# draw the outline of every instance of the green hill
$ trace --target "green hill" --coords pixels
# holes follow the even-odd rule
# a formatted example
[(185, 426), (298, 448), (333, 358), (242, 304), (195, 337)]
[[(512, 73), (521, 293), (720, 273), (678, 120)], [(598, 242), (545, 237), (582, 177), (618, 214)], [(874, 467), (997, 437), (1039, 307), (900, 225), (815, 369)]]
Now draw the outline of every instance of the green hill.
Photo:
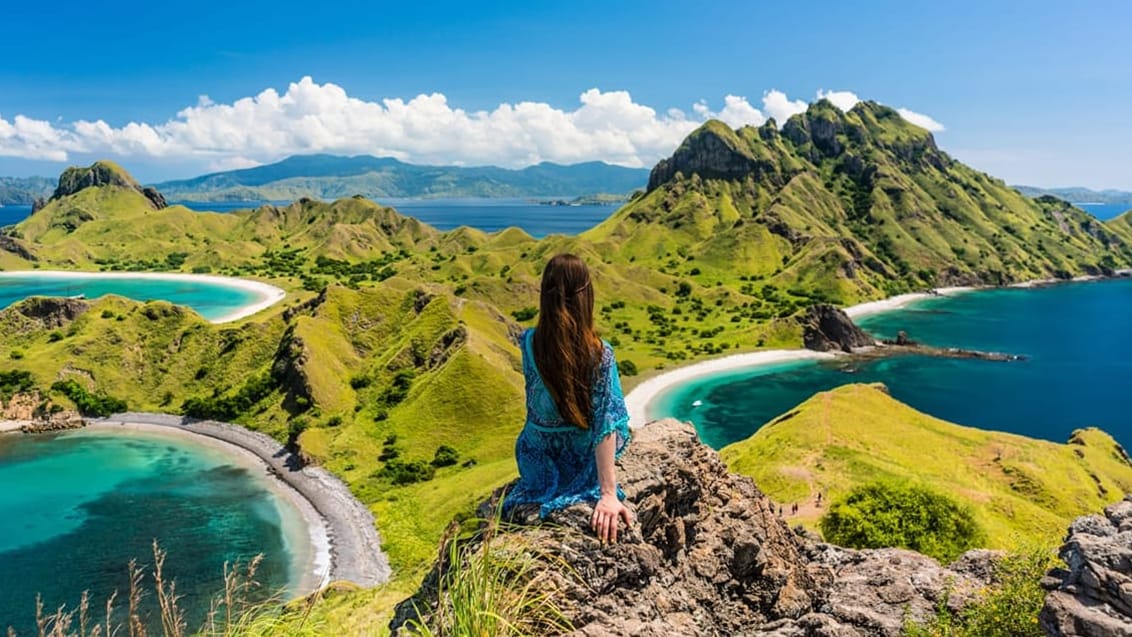
[(987, 532), (990, 547), (1008, 549), (1024, 544), (1052, 546), (1060, 540), (1068, 524), (1077, 516), (1093, 513), (1132, 492), (1132, 461), (1122, 447), (1109, 435), (1097, 429), (1076, 430), (1066, 445), (952, 424), (919, 412), (891, 398), (881, 385), (847, 385), (818, 394), (762, 427), (748, 439), (725, 447), (720, 454), (731, 470), (752, 477), (762, 490), (778, 502), (804, 504), (797, 521), (813, 527), (825, 509), (811, 506), (819, 492), (827, 502), (837, 500), (856, 486), (886, 479), (923, 483), (973, 507), (976, 519)]
[(491, 166), (471, 167), (414, 165), (389, 158), (366, 156), (345, 157), (329, 155), (293, 156), (273, 164), (245, 169), (209, 174), (191, 179), (162, 182), (155, 186), (173, 200), (224, 201), (290, 200), (306, 197), (330, 200), (359, 194), (370, 198), (471, 197), (572, 197), (597, 193), (627, 193), (642, 186), (647, 178), (647, 170), (622, 167), (599, 162), (562, 165), (546, 162), (516, 170)]
[[(939, 152), (931, 136), (884, 107), (864, 102), (845, 114), (823, 101), (783, 124), (733, 130), (718, 122), (706, 123), (651, 172), (648, 188), (599, 226), (577, 237), (551, 236), (538, 241), (516, 228), (489, 234), (465, 227), (444, 233), (361, 197), (325, 202), (308, 199), (229, 214), (198, 213), (179, 206), (159, 207), (155, 196), (107, 163), (78, 171), (46, 206), (0, 237), (0, 269), (150, 270), (208, 272), (267, 280), (289, 292), (284, 303), (235, 324), (211, 325), (186, 309), (114, 298), (93, 301), (77, 318), (43, 317), (32, 301), (0, 311), (0, 357), (10, 369), (29, 370), (43, 389), (65, 377), (127, 401), (130, 408), (221, 416), (296, 442), (306, 456), (339, 474), (374, 511), (399, 579), (382, 590), (337, 596), (321, 608), (339, 624), (361, 633), (416, 583), (446, 525), (514, 474), (513, 443), (524, 413), (516, 335), (534, 320), (539, 272), (549, 256), (564, 250), (581, 255), (594, 270), (599, 329), (626, 366), (625, 385), (657, 370), (724, 353), (801, 345), (797, 313), (817, 301), (849, 303), (931, 285), (966, 282), (994, 283), (1107, 271), (1132, 266), (1132, 225), (1129, 214), (1104, 224), (1056, 200), (1034, 201)], [(456, 448), (461, 460), (429, 478), (431, 461), (442, 444)], [(1034, 513), (1017, 524), (1044, 528), (1054, 516)], [(1102, 485), (1116, 493), (1116, 479), (1098, 472)], [(1063, 489), (1050, 497), (1078, 497)]]

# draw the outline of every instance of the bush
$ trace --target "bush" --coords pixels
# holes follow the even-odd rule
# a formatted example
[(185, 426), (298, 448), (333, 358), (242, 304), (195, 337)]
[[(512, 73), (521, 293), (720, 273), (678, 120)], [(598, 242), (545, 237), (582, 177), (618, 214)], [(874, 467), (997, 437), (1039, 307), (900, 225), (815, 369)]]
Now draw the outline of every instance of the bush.
[(268, 396), (274, 390), (275, 385), (270, 375), (265, 374), (248, 380), (235, 394), (228, 396), (221, 396), (215, 395), (204, 397), (193, 397), (184, 401), (181, 408), (184, 415), (196, 418), (224, 420), (231, 420), (248, 411), (256, 404)]
[(519, 310), (513, 311), (511, 314), (516, 321), (524, 322), (533, 319), (538, 313), (538, 308), (532, 307), (526, 307)]
[(22, 370), (4, 371), (0, 369), (0, 400), (8, 400), (13, 394), (27, 392), (35, 387), (35, 382), (30, 372)]
[(1038, 623), (1038, 615), (1044, 603), (1046, 591), (1040, 585), (1041, 579), (1049, 569), (1055, 566), (1051, 551), (1046, 549), (1032, 549), (1008, 554), (996, 561), (993, 569), (992, 584), (981, 592), (975, 601), (958, 614), (948, 608), (949, 596), (944, 594), (937, 605), (936, 614), (923, 623), (905, 621), (904, 634), (910, 637), (1040, 637), (1045, 634)]
[(404, 485), (431, 480), (435, 474), (435, 467), (422, 460), (416, 460), (407, 462), (395, 459), (386, 463), (380, 472), (380, 476), (390, 479), (394, 485)]
[(630, 360), (622, 360), (617, 363), (620, 375), (625, 376), (636, 376), (639, 372), (637, 366)]
[(916, 551), (945, 562), (951, 561), (964, 552), (979, 545), (985, 537), (969, 508), (944, 495), (921, 486), (905, 483), (878, 482), (855, 488), (844, 498), (832, 504), (829, 511), (818, 523), (826, 541), (852, 548), (900, 547)]
[(61, 392), (75, 404), (79, 412), (84, 416), (105, 417), (115, 413), (125, 412), (128, 407), (125, 401), (108, 395), (102, 392), (92, 393), (73, 379), (55, 382), (51, 387), (52, 390)]
[(452, 447), (446, 445), (442, 445), (437, 448), (431, 465), (438, 468), (455, 465), (459, 460), (459, 452)]

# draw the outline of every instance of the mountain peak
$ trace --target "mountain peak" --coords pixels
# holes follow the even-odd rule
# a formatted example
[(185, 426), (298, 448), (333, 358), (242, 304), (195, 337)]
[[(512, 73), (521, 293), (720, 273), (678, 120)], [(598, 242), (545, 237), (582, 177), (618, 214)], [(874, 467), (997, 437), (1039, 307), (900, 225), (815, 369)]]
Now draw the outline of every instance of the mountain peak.
[(55, 201), (75, 194), (87, 188), (96, 187), (117, 187), (131, 189), (143, 195), (156, 210), (167, 207), (164, 197), (154, 188), (141, 186), (126, 170), (110, 160), (98, 160), (88, 167), (69, 167), (61, 174), (57, 187), (50, 200)]

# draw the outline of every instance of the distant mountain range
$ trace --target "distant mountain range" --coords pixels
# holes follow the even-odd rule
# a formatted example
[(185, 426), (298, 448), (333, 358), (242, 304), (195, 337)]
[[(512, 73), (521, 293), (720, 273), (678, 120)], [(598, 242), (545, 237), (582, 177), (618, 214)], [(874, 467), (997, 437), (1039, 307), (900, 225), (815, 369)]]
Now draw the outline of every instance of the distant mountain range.
[(1132, 192), (1109, 189), (1098, 191), (1081, 187), (1043, 188), (1021, 185), (1013, 187), (1028, 196), (1034, 198), (1045, 195), (1050, 195), (1074, 203), (1127, 204), (1132, 208)]
[(0, 205), (22, 205), (30, 204), (37, 197), (45, 198), (52, 195), (58, 180), (44, 177), (14, 178), (16, 177), (0, 177)]
[(276, 163), (252, 168), (209, 174), (191, 179), (171, 181), (154, 184), (168, 199), (193, 201), (296, 200), (303, 197), (331, 200), (360, 194), (369, 198), (509, 197), (575, 197), (600, 193), (625, 194), (646, 185), (649, 170), (628, 168), (597, 162), (563, 165), (546, 162), (516, 170), (491, 166), (471, 167), (414, 165), (391, 158), (364, 156), (305, 155), (291, 157)]

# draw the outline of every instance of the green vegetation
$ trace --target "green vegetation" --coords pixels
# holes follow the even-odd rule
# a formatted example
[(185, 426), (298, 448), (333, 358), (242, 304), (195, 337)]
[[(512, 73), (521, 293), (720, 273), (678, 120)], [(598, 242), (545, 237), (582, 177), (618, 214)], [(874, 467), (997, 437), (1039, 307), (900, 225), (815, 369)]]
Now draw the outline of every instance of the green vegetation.
[(468, 635), (516, 636), (527, 635), (562, 634), (570, 632), (573, 628), (563, 614), (560, 604), (561, 583), (548, 574), (550, 570), (534, 568), (540, 560), (555, 564), (564, 579), (577, 576), (565, 560), (525, 545), (520, 536), (510, 535), (506, 544), (498, 543), (498, 536), (503, 529), (497, 514), (494, 519), (483, 522), (483, 528), (472, 537), (460, 541), (453, 537), (446, 540), (441, 554), (446, 556), (439, 579), (438, 609), (417, 608), (417, 613), (426, 614), (426, 619), (410, 621), (409, 627), (424, 637), (460, 637)]
[[(232, 420), (294, 444), (303, 456), (339, 475), (374, 512), (398, 580), (376, 591), (342, 592), (321, 602), (315, 612), (350, 634), (366, 634), (387, 620), (391, 602), (415, 587), (450, 519), (467, 519), (487, 494), (514, 476), (513, 442), (523, 417), (523, 382), (515, 335), (534, 315), (540, 271), (549, 255), (570, 250), (585, 259), (594, 272), (598, 331), (616, 348), (626, 390), (658, 370), (725, 353), (799, 345), (801, 330), (795, 315), (817, 300), (851, 303), (959, 280), (991, 283), (1107, 271), (1132, 265), (1132, 214), (1103, 223), (1056, 201), (1031, 201), (999, 181), (961, 165), (936, 148), (931, 136), (884, 107), (864, 102), (845, 114), (822, 101), (784, 124), (733, 130), (718, 122), (706, 123), (654, 172), (654, 183), (597, 227), (577, 237), (533, 238), (516, 228), (489, 234), (465, 227), (445, 233), (346, 191), (331, 204), (307, 199), (228, 214), (198, 213), (176, 205), (158, 210), (116, 166), (99, 169), (118, 184), (84, 188), (56, 200), (0, 237), (0, 269), (171, 270), (246, 277), (267, 281), (289, 292), (284, 303), (237, 323), (213, 325), (181, 307), (106, 297), (75, 316), (44, 316), (28, 301), (0, 311), (0, 357), (9, 373), (27, 373), (41, 389), (71, 377), (92, 397), (112, 395), (138, 410), (169, 411)], [(1017, 537), (1049, 540), (1075, 515), (1096, 510), (1132, 487), (1132, 472), (1104, 433), (1085, 429), (1070, 447), (954, 427), (914, 412), (872, 388), (850, 387), (809, 400), (796, 415), (723, 452), (729, 461), (781, 502), (799, 501), (823, 488), (836, 500), (866, 481), (915, 477), (969, 506), (992, 546), (1010, 546)], [(230, 192), (298, 176), (267, 172), (261, 184), (201, 182), (200, 189)], [(459, 450), (456, 463), (439, 449)]]
[(18, 370), (6, 371), (0, 370), (0, 402), (9, 400), (14, 394), (26, 392), (30, 391), (35, 388), (35, 381), (30, 372), (23, 370)]
[(1044, 633), (1036, 620), (1044, 602), (1046, 591), (1040, 586), (1040, 580), (1055, 564), (1051, 550), (1031, 549), (1007, 554), (995, 562), (992, 585), (979, 592), (977, 599), (958, 614), (948, 608), (948, 595), (940, 599), (935, 615), (924, 623), (906, 622), (903, 633), (908, 637), (1042, 637)]
[(100, 391), (96, 392), (89, 391), (72, 378), (52, 383), (51, 390), (60, 392), (73, 402), (80, 413), (85, 416), (104, 417), (117, 413), (127, 412), (127, 404), (124, 400), (110, 396)]
[[(881, 385), (847, 385), (817, 395), (759, 429), (751, 438), (725, 447), (720, 454), (731, 470), (749, 476), (774, 500), (784, 503), (813, 501), (818, 493), (824, 493), (828, 502), (840, 502), (876, 481), (929, 485), (931, 490), (968, 509), (990, 548), (1011, 549), (1021, 545), (1053, 545), (1061, 539), (1066, 527), (1077, 516), (1097, 512), (1132, 489), (1132, 465), (1120, 445), (1105, 433), (1095, 429), (1077, 430), (1067, 445), (956, 425), (925, 415), (891, 398)], [(805, 510), (795, 521), (817, 528), (823, 509)]]
[(851, 548), (872, 548), (899, 547), (916, 551), (945, 563), (953, 560), (966, 551), (981, 546), (985, 539), (969, 508), (944, 495), (921, 485), (906, 483), (877, 482), (857, 487), (831, 505), (829, 511), (820, 520), (819, 527), (826, 541)]

